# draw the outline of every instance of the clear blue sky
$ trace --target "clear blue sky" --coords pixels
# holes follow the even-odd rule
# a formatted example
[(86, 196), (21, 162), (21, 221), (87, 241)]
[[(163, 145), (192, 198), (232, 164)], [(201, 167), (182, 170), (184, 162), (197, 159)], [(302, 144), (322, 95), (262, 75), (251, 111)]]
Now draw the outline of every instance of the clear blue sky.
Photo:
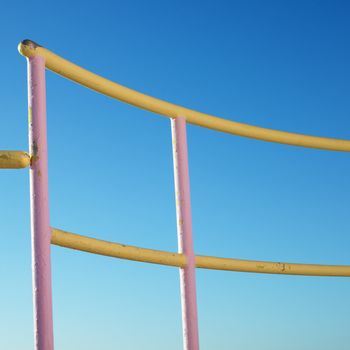
[[(27, 149), (26, 63), (16, 50), (19, 40), (29, 38), (88, 69), (127, 86), (163, 99), (229, 119), (261, 126), (316, 135), (350, 139), (350, 7), (347, 1), (100, 1), (63, 1), (56, 2), (8, 2), (2, 5), (0, 17), (1, 48), (0, 83), (1, 114), (0, 149)], [(189, 126), (188, 133), (195, 251), (199, 254), (241, 258), (308, 263), (349, 264), (350, 154), (306, 149), (251, 140)], [(47, 71), (50, 201), (52, 226), (108, 240), (146, 247), (175, 251), (177, 244), (169, 120), (95, 93)], [(161, 349), (176, 350), (182, 348), (178, 269), (119, 260), (52, 247), (55, 341), (57, 350)], [(309, 350), (350, 349), (350, 279), (342, 278), (280, 276), (197, 270), (200, 343), (203, 350)], [(0, 172), (1, 233), (0, 348), (12, 350), (33, 349), (28, 170)]]

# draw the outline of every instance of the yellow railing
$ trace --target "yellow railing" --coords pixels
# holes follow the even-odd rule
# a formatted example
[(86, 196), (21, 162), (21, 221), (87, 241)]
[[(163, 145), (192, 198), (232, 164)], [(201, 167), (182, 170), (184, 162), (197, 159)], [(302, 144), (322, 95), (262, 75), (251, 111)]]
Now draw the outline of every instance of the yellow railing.
[(16, 169), (25, 168), (30, 166), (30, 155), (27, 153), (23, 151), (0, 151), (0, 169)]
[[(106, 256), (156, 264), (180, 267), (186, 266), (186, 258), (183, 254), (136, 247), (92, 238), (75, 234), (54, 228), (53, 227), (51, 243), (55, 245), (87, 252)], [(196, 256), (196, 267), (199, 268), (220, 270), (246, 272), (277, 274), (299, 275), (322, 276), (350, 276), (350, 266), (321, 265), (313, 264), (301, 264), (234, 259), (209, 256)]]
[(172, 118), (180, 116), (184, 117), (188, 123), (227, 133), (261, 140), (299, 146), (329, 150), (350, 152), (350, 141), (338, 139), (304, 135), (254, 126), (216, 117), (180, 106), (149, 96), (128, 88), (104, 78), (85, 69), (77, 65), (30, 41), (24, 41), (19, 46), (19, 50), (22, 55), (29, 57), (35, 55), (39, 55), (45, 58), (47, 68), (54, 72), (100, 93), (149, 111)]
[[(348, 152), (350, 151), (350, 141), (337, 139), (305, 135), (263, 128), (220, 118), (186, 108), (146, 95), (113, 82), (80, 67), (29, 40), (24, 40), (19, 46), (20, 53), (27, 57), (39, 55), (45, 58), (46, 67), (52, 71), (96, 91), (116, 99), (170, 118), (184, 117), (188, 123), (231, 134), (267, 141), (305, 147)], [(187, 264), (185, 257), (181, 254), (129, 246), (109, 242), (74, 234), (57, 229), (52, 229), (52, 244), (97, 254), (120, 258), (172, 266), (183, 267)], [(300, 275), (335, 276), (350, 276), (350, 266), (303, 264), (258, 261), (233, 259), (207, 256), (196, 256), (196, 267), (201, 268), (235, 271), (265, 273)], [(16, 155), (16, 164), (29, 164), (29, 158), (22, 151), (22, 155)]]

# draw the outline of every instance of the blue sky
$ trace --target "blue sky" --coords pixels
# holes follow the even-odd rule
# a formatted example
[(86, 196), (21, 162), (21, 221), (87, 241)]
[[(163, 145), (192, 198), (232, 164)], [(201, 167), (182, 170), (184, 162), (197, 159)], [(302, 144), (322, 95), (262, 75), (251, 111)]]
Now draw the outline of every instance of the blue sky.
[[(236, 121), (300, 133), (350, 139), (350, 39), (350, 7), (347, 1), (101, 1), (93, 3), (63, 0), (58, 3), (14, 1), (3, 4), (0, 19), (1, 46), (0, 85), (1, 110), (0, 149), (27, 149), (26, 62), (15, 49), (20, 40), (29, 38), (70, 60), (103, 76), (132, 88), (166, 100)], [(248, 259), (349, 265), (349, 224), (350, 154), (299, 148), (250, 140), (189, 126), (188, 133), (194, 237), (196, 253)], [(100, 95), (47, 71), (47, 94), (50, 202), (52, 226), (103, 239), (146, 247), (176, 251), (177, 243), (169, 120)], [(52, 247), (54, 316), (56, 349), (125, 349), (182, 349), (178, 270), (174, 268), (130, 262)], [(349, 348), (350, 282), (345, 278), (280, 276), (197, 270), (198, 305), (201, 349), (283, 350), (344, 350)], [(0, 349), (33, 349), (32, 322), (28, 170), (0, 172), (1, 213), (0, 228), (2, 247), (0, 266), (2, 281), (0, 292)]]

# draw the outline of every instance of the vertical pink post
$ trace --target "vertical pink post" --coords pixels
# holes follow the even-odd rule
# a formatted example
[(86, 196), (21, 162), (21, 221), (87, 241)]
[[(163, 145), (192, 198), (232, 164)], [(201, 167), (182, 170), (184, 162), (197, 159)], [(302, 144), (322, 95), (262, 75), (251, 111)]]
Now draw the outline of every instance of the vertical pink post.
[(195, 274), (195, 258), (193, 246), (192, 231), (192, 224), (190, 200), (190, 191), (186, 129), (186, 121), (182, 116), (171, 120), (172, 130), (173, 153), (174, 171), (176, 199), (177, 223), (178, 239), (179, 253), (183, 253), (187, 259), (187, 263), (186, 267), (180, 269), (181, 300), (182, 306), (183, 339), (184, 343), (184, 350), (199, 350), (198, 325)]
[(34, 310), (34, 328), (35, 350), (54, 350), (53, 337), (52, 302), (50, 248), (51, 232), (49, 224), (48, 181), (47, 144), (46, 119), (46, 98), (45, 75), (45, 62), (43, 57), (39, 56), (28, 57), (28, 102), (29, 108), (28, 112), (29, 126), (29, 144), (32, 161), (30, 172), (31, 229), (32, 249), (33, 298)]

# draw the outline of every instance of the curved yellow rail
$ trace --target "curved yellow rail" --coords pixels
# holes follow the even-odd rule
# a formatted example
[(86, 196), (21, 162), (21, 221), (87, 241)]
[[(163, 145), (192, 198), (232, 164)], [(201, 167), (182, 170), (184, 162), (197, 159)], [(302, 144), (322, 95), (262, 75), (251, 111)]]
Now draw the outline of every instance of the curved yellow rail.
[(25, 40), (19, 44), (19, 50), (22, 55), (28, 57), (39, 55), (45, 58), (46, 63), (46, 67), (56, 73), (96, 91), (111, 97), (149, 111), (172, 118), (180, 116), (184, 117), (189, 123), (211, 129), (227, 133), (261, 140), (297, 146), (330, 150), (350, 152), (350, 141), (348, 140), (311, 136), (259, 127), (220, 118), (196, 111), (149, 96), (128, 88), (104, 78), (78, 66), (29, 40)]
[[(185, 267), (186, 263), (186, 257), (182, 254), (156, 250), (141, 248), (105, 241), (71, 233), (54, 228), (52, 228), (52, 232), (51, 243), (55, 245), (96, 254), (125, 259), (171, 266)], [(303, 264), (271, 262), (223, 258), (207, 256), (196, 256), (196, 267), (200, 268), (222, 270), (244, 272), (296, 275), (323, 276), (335, 276), (350, 277), (350, 266), (323, 265), (311, 264)]]
[(30, 166), (30, 155), (27, 153), (23, 151), (0, 151), (0, 168), (3, 169), (16, 169), (25, 168)]

